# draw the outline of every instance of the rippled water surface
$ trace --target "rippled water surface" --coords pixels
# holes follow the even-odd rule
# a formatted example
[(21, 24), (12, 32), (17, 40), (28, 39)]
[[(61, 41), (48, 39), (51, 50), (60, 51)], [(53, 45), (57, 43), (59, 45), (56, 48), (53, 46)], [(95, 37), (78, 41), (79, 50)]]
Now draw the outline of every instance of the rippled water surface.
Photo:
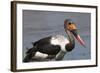
[(91, 43), (90, 36), (90, 23), (91, 25), (90, 21), (91, 23), (90, 18), (91, 18), (89, 13), (83, 13), (67, 12), (57, 12), (45, 11), (41, 11), (27, 10), (23, 10), (23, 57), (25, 57), (26, 47), (30, 48), (31, 46), (32, 48), (32, 43), (30, 42), (34, 42), (40, 39), (51, 35), (55, 35), (59, 34), (63, 35), (67, 37), (65, 32), (64, 29), (64, 20), (67, 19), (72, 19), (75, 24), (76, 22), (77, 28), (81, 37), (85, 42), (86, 46), (86, 48), (85, 48), (82, 46), (75, 40), (75, 47), (73, 51), (71, 52), (69, 52), (65, 55), (64, 60), (74, 60), (89, 59), (91, 58), (91, 54), (90, 50), (91, 52), (90, 41)]

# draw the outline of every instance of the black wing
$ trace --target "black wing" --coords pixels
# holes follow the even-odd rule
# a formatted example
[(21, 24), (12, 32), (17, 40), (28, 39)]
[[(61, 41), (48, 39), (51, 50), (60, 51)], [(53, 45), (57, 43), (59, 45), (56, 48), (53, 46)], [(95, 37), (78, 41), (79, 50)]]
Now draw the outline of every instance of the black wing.
[(38, 46), (37, 47), (39, 52), (44, 53), (50, 55), (56, 55), (61, 49), (62, 48), (58, 45), (44, 44), (46, 45)]
[(58, 45), (52, 45), (50, 42), (50, 41), (52, 37), (50, 37), (52, 36), (41, 39), (40, 40), (33, 43), (33, 46), (37, 48), (37, 52), (38, 50), (39, 52), (51, 55), (55, 55), (60, 51), (61, 47)]
[(50, 35), (49, 37), (43, 38), (33, 43), (33, 46), (39, 46), (47, 44), (50, 44), (50, 41), (52, 37)]

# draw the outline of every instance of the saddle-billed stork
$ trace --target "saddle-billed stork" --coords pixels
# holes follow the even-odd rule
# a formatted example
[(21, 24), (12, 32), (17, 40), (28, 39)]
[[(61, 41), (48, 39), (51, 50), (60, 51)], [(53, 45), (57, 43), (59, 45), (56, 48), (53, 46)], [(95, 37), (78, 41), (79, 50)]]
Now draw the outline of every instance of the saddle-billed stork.
[(64, 28), (66, 33), (68, 37), (68, 38), (62, 35), (50, 36), (43, 38), (31, 44), (33, 44), (33, 47), (27, 50), (26, 55), (26, 56), (23, 61), (25, 62), (38, 61), (57, 60), (62, 60), (67, 52), (68, 52), (72, 51), (75, 46), (75, 37), (78, 41), (78, 42), (85, 47), (85, 43), (84, 42), (78, 34), (77, 29), (75, 23), (73, 23), (71, 19), (66, 19), (64, 22)]

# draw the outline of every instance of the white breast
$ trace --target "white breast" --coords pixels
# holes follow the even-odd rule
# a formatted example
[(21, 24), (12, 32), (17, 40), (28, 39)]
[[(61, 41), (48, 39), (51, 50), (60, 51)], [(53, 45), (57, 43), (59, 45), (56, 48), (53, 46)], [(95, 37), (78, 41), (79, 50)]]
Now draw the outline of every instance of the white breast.
[(56, 45), (60, 45), (61, 46), (61, 50), (65, 52), (66, 52), (65, 47), (65, 45), (69, 43), (69, 40), (65, 37), (61, 35), (57, 35), (57, 36), (52, 37), (51, 42), (51, 44)]

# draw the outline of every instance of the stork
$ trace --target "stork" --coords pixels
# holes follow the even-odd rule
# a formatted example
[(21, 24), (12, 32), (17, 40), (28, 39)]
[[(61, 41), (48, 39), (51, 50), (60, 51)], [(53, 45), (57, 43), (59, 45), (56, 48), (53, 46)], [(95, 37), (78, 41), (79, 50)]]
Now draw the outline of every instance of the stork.
[(64, 28), (66, 33), (68, 37), (68, 38), (62, 35), (50, 36), (43, 38), (37, 41), (32, 43), (33, 45), (33, 47), (27, 50), (26, 55), (26, 56), (23, 61), (26, 62), (37, 61), (52, 60), (52, 59), (57, 60), (62, 60), (67, 52), (71, 52), (75, 47), (75, 39), (77, 39), (79, 43), (85, 47), (85, 43), (84, 42), (79, 35), (77, 31), (77, 29), (75, 23), (73, 23), (71, 19), (65, 19), (64, 24)]

